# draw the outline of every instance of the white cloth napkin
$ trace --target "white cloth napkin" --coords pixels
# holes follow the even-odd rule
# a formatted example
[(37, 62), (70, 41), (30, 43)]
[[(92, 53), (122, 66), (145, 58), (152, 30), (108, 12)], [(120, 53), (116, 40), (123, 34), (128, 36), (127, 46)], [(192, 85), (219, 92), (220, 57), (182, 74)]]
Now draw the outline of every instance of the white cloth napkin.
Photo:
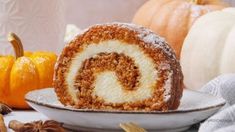
[(204, 86), (202, 88), (200, 91), (204, 92), (220, 97), (224, 98), (226, 101), (226, 105), (217, 113), (208, 119), (203, 123), (201, 125), (199, 129), (199, 132), (235, 132), (235, 74), (225, 74), (227, 75), (222, 75), (214, 79)]

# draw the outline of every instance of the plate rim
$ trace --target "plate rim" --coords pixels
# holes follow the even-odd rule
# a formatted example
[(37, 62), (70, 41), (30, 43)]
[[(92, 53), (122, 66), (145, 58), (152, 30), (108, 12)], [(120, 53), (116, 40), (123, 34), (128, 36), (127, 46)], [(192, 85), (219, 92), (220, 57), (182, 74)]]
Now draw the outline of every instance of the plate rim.
[[(43, 89), (39, 89), (28, 92), (25, 96), (25, 101), (31, 106), (30, 102), (31, 103), (45, 107), (51, 108), (59, 110), (63, 110), (73, 112), (91, 113), (98, 113), (115, 114), (169, 114), (186, 113), (197, 112), (204, 111), (216, 108), (220, 108), (224, 106), (226, 103), (226, 102), (223, 98), (214, 96), (214, 97), (218, 98), (223, 99), (223, 102), (219, 103), (219, 104), (207, 107), (194, 109), (178, 110), (160, 111), (130, 111), (112, 110), (107, 110), (89, 109), (78, 109), (70, 107), (62, 106), (63, 107), (52, 105), (54, 104), (45, 103), (36, 101), (32, 99), (28, 99), (30, 98), (28, 97), (31, 93), (43, 90), (54, 89), (52, 88), (45, 88)], [(187, 90), (200, 93), (202, 94), (206, 94), (201, 92), (188, 89)], [(207, 95), (213, 96), (214, 95), (207, 94)]]

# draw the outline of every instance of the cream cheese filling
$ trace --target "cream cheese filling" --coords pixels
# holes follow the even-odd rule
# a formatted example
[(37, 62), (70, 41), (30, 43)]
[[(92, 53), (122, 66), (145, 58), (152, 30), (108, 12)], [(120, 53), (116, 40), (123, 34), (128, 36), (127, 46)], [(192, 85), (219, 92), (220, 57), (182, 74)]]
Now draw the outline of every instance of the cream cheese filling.
[(77, 72), (81, 67), (84, 60), (88, 59), (92, 57), (101, 52), (110, 53), (114, 52), (118, 53), (122, 53), (130, 57), (134, 60), (135, 64), (140, 70), (140, 84), (137, 90), (133, 91), (128, 91), (123, 89), (121, 85), (117, 79), (115, 72), (111, 71), (100, 73), (96, 75), (96, 79), (94, 83), (94, 89), (92, 94), (102, 98), (108, 103), (116, 103), (133, 102), (143, 100), (152, 97), (154, 90), (154, 86), (156, 86), (157, 74), (153, 60), (144, 53), (141, 48), (136, 45), (132, 44), (128, 44), (117, 40), (109, 40), (107, 41), (103, 41), (98, 44), (90, 44), (84, 48), (82, 52), (76, 54), (75, 58), (73, 58), (67, 76), (66, 80), (68, 87), (68, 91), (74, 101), (77, 102), (78, 100), (76, 95), (79, 94), (79, 91), (75, 90), (74, 83)]

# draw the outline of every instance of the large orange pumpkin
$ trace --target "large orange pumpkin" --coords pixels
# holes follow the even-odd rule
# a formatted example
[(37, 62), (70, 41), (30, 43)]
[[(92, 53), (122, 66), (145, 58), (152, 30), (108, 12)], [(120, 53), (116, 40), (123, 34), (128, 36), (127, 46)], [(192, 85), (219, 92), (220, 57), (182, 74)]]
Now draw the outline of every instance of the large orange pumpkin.
[(47, 52), (35, 52), (33, 53), (29, 52), (25, 52), (25, 55), (23, 56), (24, 52), (23, 51), (23, 47), (18, 37), (14, 34), (10, 34), (8, 39), (12, 44), (14, 48), (16, 56), (16, 57), (10, 55), (8, 56), (0, 56), (0, 102), (2, 102), (14, 108), (28, 108), (28, 106), (24, 100), (24, 97), (26, 93), (32, 90), (41, 88), (50, 87), (52, 86), (52, 82), (54, 69), (54, 65), (56, 61), (57, 56), (53, 53)]
[(141, 25), (147, 27), (151, 29), (158, 34), (166, 39), (175, 51), (178, 58), (180, 57), (181, 48), (184, 40), (190, 28), (196, 19), (203, 15), (204, 14), (212, 11), (221, 9), (225, 7), (225, 5), (219, 1), (215, 0), (149, 0), (138, 10), (135, 16), (134, 15), (133, 23)]

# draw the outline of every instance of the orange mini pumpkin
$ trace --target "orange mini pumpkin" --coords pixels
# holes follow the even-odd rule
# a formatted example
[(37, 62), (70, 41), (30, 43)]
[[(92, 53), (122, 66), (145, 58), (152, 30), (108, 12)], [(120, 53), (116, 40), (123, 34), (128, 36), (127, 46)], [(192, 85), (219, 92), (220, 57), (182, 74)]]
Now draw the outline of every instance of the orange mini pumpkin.
[(166, 39), (175, 51), (178, 58), (180, 57), (181, 48), (184, 40), (190, 28), (196, 19), (206, 13), (224, 8), (225, 6), (224, 4), (217, 0), (149, 0), (139, 9), (134, 17), (133, 22), (133, 23), (141, 25), (149, 28), (153, 30), (153, 31), (161, 36), (166, 38)]
[(20, 40), (15, 34), (11, 33), (12, 34), (9, 34), (8, 40), (10, 41), (13, 46), (15, 51), (16, 57), (10, 55), (8, 56), (0, 56), (0, 102), (6, 103), (8, 105), (14, 108), (29, 108), (24, 99), (25, 94), (30, 91), (36, 89), (48, 87), (52, 86), (54, 67), (56, 60), (57, 56), (53, 53), (49, 52), (33, 52), (35, 53), (27, 52), (23, 53), (23, 47)]

